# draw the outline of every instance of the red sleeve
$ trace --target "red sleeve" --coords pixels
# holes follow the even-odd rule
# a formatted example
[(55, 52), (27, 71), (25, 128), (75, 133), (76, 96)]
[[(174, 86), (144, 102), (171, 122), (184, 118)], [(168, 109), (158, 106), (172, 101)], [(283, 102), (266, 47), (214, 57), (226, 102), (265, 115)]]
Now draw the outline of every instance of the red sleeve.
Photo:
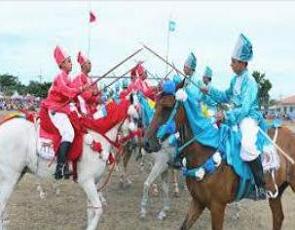
[(66, 75), (62, 74), (59, 74), (55, 80), (55, 85), (57, 86), (58, 90), (61, 94), (66, 96), (70, 98), (74, 98), (79, 92), (79, 90), (78, 88), (74, 88), (70, 87), (70, 83)]
[[(88, 83), (88, 81), (87, 76), (86, 76), (83, 74), (78, 74), (80, 75), (76, 76), (72, 83), (69, 85), (73, 88), (81, 89), (79, 88), (81, 87)], [(85, 91), (84, 91), (81, 95), (85, 101), (87, 101), (91, 98), (92, 94), (92, 92), (88, 90), (87, 90)]]
[(82, 97), (87, 101), (92, 97), (92, 92), (91, 92), (88, 90), (87, 90), (82, 93)]

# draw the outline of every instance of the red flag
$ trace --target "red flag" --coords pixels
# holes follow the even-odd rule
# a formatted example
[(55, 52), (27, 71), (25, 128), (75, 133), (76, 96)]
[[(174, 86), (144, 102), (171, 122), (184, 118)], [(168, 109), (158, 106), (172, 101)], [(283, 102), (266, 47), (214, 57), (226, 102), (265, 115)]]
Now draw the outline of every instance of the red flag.
[(96, 21), (96, 17), (94, 13), (90, 11), (89, 14), (89, 22), (91, 23)]

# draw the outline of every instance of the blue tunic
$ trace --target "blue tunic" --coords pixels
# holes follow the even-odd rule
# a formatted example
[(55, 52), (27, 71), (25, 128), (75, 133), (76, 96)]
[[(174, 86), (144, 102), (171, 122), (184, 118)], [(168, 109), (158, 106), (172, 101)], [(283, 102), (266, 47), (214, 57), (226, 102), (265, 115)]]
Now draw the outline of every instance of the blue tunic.
[(247, 69), (242, 72), (241, 76), (235, 75), (231, 81), (230, 86), (227, 90), (223, 91), (218, 90), (210, 86), (208, 93), (213, 99), (219, 103), (228, 103), (233, 105), (233, 109), (225, 113), (225, 117), (227, 121), (228, 121), (230, 125), (236, 125), (240, 123), (245, 117), (250, 117), (256, 120), (259, 125), (263, 119), (262, 115), (259, 110), (258, 101), (257, 94), (258, 96), (258, 87), (256, 82), (254, 78), (249, 73)]
[[(217, 111), (217, 103), (214, 99), (213, 101), (213, 98), (206, 94), (202, 94), (201, 99), (202, 103), (206, 105), (208, 108), (209, 109), (215, 112)], [(210, 87), (211, 87), (211, 83), (210, 85), (207, 86)]]

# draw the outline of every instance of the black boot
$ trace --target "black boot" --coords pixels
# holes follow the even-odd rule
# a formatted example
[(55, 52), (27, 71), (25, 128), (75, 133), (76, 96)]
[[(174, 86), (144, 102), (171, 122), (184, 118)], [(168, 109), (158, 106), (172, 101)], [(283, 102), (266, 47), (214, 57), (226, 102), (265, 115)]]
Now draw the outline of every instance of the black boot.
[(251, 170), (254, 177), (254, 179), (256, 186), (256, 194), (258, 197), (259, 198), (264, 199), (266, 198), (265, 187), (265, 183), (263, 177), (263, 169), (261, 161), (259, 157), (258, 156), (255, 160), (248, 162), (248, 164)]
[(71, 142), (62, 142), (60, 145), (57, 156), (57, 163), (56, 170), (54, 175), (56, 180), (62, 179), (64, 175), (65, 176), (67, 180), (68, 179), (71, 173), (69, 172), (69, 168), (66, 161), (67, 161), (67, 155), (69, 151), (71, 146)]

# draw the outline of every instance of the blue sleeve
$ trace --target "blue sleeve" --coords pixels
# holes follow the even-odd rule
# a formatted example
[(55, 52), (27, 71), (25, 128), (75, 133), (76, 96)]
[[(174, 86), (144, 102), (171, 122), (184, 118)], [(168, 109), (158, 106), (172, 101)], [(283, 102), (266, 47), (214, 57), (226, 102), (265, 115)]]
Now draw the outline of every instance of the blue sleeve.
[(232, 121), (230, 122), (237, 124), (241, 122), (241, 120), (248, 116), (253, 105), (257, 99), (258, 89), (256, 82), (252, 79), (249, 79), (246, 83), (246, 85), (242, 88), (241, 97), (241, 107), (237, 108), (234, 109), (226, 113), (226, 117)]
[[(191, 83), (187, 86), (186, 91), (187, 93), (190, 98), (192, 98), (193, 101), (197, 101), (196, 102), (201, 100), (202, 94), (199, 88), (194, 85), (194, 84)], [(199, 81), (194, 81), (196, 85), (200, 85), (201, 83), (201, 81), (197, 80)]]
[(208, 94), (212, 99), (218, 103), (228, 103), (230, 100), (233, 94), (233, 79), (230, 84), (230, 86), (227, 90), (223, 91), (221, 91), (213, 87), (210, 87), (208, 93)]
[(203, 94), (201, 98), (201, 102), (202, 101), (207, 105), (212, 107), (217, 106), (217, 102), (214, 100), (213, 99), (213, 98), (208, 95)]

